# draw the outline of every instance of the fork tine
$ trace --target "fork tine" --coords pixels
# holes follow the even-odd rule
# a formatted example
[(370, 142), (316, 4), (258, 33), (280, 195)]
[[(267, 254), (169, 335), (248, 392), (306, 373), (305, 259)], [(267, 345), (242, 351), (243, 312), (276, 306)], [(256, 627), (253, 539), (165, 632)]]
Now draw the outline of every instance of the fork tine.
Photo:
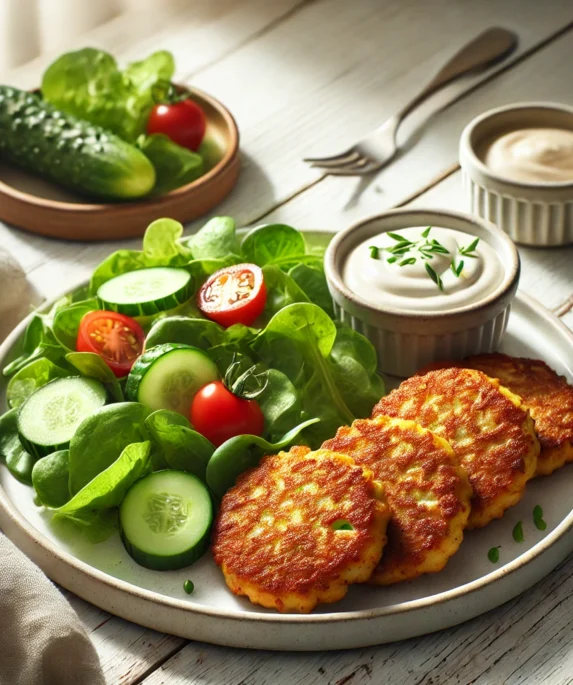
[(369, 159), (361, 159), (359, 164), (352, 166), (346, 166), (335, 168), (325, 168), (325, 172), (329, 175), (347, 176), (366, 175), (371, 173), (379, 169), (381, 165)]
[(353, 147), (351, 149), (343, 153), (331, 157), (317, 158), (305, 158), (302, 160), (312, 165), (310, 166), (336, 166), (351, 163), (359, 159), (360, 155)]

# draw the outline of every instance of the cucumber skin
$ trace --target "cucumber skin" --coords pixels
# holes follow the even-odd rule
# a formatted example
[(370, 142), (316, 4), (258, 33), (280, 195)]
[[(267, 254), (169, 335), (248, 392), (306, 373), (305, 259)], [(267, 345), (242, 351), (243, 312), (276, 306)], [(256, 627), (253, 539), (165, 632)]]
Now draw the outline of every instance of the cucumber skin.
[[(213, 527), (215, 508), (212, 495), (206, 486), (205, 487), (208, 493), (211, 507), (211, 523), (206, 529), (204, 534), (197, 542), (192, 549), (185, 551), (178, 555), (168, 556), (164, 557), (147, 553), (142, 551), (131, 543), (125, 534), (123, 529), (121, 515), (121, 504), (118, 519), (120, 536), (123, 544), (127, 552), (139, 565), (152, 570), (163, 571), (178, 570), (189, 566), (202, 557), (209, 548), (211, 533)], [(163, 471), (157, 471), (145, 477), (147, 478)], [(190, 475), (185, 471), (180, 472), (186, 475)]]
[(193, 278), (190, 278), (187, 284), (178, 291), (168, 296), (151, 301), (139, 303), (127, 303), (119, 304), (111, 302), (99, 296), (99, 291), (105, 284), (106, 286), (109, 281), (101, 285), (98, 291), (97, 297), (100, 308), (104, 310), (117, 312), (132, 317), (138, 317), (154, 315), (173, 309), (186, 303), (191, 297), (193, 290)]
[(203, 556), (209, 546), (211, 530), (211, 525), (206, 531), (204, 535), (192, 549), (181, 554), (167, 557), (161, 557), (143, 552), (133, 545), (130, 542), (124, 534), (120, 518), (120, 536), (124, 546), (129, 555), (140, 565), (151, 570), (164, 571), (176, 570), (184, 568), (194, 563)]
[(24, 169), (85, 195), (105, 200), (123, 200), (136, 199), (148, 194), (153, 188), (155, 181), (155, 168), (141, 151), (104, 129), (61, 112), (35, 95), (9, 86), (0, 86), (0, 158)]
[(166, 343), (154, 346), (145, 351), (135, 362), (128, 376), (125, 388), (125, 393), (127, 401), (139, 402), (138, 398), (139, 386), (144, 376), (151, 368), (155, 362), (165, 354), (172, 351), (180, 349), (197, 351), (206, 357), (208, 357), (204, 350), (182, 343)]

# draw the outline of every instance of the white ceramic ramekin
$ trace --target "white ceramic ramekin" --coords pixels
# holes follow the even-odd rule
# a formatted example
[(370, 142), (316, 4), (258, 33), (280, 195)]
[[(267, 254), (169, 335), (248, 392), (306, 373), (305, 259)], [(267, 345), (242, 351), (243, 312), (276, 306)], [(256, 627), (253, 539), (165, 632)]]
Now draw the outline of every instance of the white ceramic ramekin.
[[(520, 271), (519, 255), (515, 246), (505, 233), (483, 220), (463, 214), (437, 210), (401, 209), (370, 217), (348, 228), (335, 236), (326, 251), (325, 268), (329, 289), (334, 301), (336, 311), (342, 320), (371, 340), (377, 350), (380, 372), (402, 377), (411, 375), (424, 366), (437, 361), (459, 359), (475, 354), (491, 352), (497, 349), (507, 325), (511, 305), (517, 289)], [(410, 227), (429, 225), (454, 229), (479, 238), (490, 245), (498, 255), (504, 271), (502, 282), (493, 292), (480, 301), (449, 311), (404, 311), (370, 303), (353, 293), (342, 280), (343, 266), (350, 252), (361, 243), (383, 232), (394, 231)]]
[(573, 107), (551, 103), (520, 103), (491, 110), (481, 115), (469, 123), (462, 133), (459, 153), (464, 185), (469, 196), (471, 212), (476, 216), (487, 219), (504, 231), (516, 242), (526, 245), (551, 246), (573, 243), (573, 182), (557, 183), (527, 183), (508, 180), (489, 170), (482, 161), (487, 144), (503, 133), (525, 128), (540, 127), (562, 128), (573, 130)]

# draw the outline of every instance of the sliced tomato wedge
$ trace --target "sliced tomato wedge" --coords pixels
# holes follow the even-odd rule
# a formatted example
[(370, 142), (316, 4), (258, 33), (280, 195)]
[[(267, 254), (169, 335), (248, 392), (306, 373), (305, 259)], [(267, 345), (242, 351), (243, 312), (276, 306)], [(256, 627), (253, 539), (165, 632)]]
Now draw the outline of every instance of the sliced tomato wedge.
[(200, 289), (197, 296), (198, 306), (204, 315), (225, 327), (239, 323), (249, 326), (261, 315), (264, 309), (267, 295), (261, 268), (253, 264), (240, 264), (224, 268), (211, 275)]
[(143, 352), (145, 337), (145, 333), (139, 324), (133, 319), (120, 313), (102, 310), (87, 313), (82, 319), (79, 327), (76, 345), (77, 352), (91, 352), (99, 355), (117, 377), (122, 377), (128, 374), (135, 361)]

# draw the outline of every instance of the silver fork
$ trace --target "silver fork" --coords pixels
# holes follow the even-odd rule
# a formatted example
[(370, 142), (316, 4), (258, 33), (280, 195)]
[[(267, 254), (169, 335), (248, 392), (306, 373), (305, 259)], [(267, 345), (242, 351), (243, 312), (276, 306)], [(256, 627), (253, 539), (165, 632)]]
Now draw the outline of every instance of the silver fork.
[(367, 136), (344, 152), (330, 157), (304, 158), (313, 167), (325, 169), (328, 175), (365, 175), (377, 170), (388, 163), (397, 153), (397, 145), (396, 136), (398, 128), (407, 115), (428, 98), (446, 85), (471, 72), (481, 71), (503, 60), (514, 51), (518, 43), (517, 34), (502, 28), (491, 28), (481, 34), (456, 53), (425, 88), (411, 101), (396, 114)]

